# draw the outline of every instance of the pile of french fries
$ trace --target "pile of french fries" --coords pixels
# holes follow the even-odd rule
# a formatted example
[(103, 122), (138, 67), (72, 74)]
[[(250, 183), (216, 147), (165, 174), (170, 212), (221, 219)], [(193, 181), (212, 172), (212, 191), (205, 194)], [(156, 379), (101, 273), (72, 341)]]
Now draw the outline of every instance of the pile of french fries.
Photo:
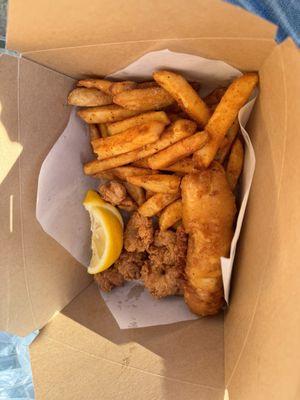
[(238, 112), (247, 101), (258, 82), (258, 75), (254, 73), (246, 73), (236, 79), (226, 88), (218, 88), (203, 99), (198, 94), (199, 85), (194, 82), (189, 82), (180, 74), (168, 71), (158, 71), (153, 74), (153, 81), (139, 83), (131, 81), (115, 82), (103, 79), (85, 79), (78, 82), (77, 87), (69, 95), (68, 104), (82, 107), (77, 113), (89, 126), (91, 146), (97, 158), (83, 166), (85, 174), (99, 179), (118, 180), (123, 182), (129, 194), (134, 201), (139, 213), (147, 217), (159, 216), (160, 230), (166, 230), (180, 222), (182, 215), (182, 207), (180, 189), (181, 178), (186, 174), (195, 173), (209, 166), (212, 161), (217, 161), (224, 166), (230, 187), (234, 191), (243, 167), (244, 152), (242, 140), (239, 134)]

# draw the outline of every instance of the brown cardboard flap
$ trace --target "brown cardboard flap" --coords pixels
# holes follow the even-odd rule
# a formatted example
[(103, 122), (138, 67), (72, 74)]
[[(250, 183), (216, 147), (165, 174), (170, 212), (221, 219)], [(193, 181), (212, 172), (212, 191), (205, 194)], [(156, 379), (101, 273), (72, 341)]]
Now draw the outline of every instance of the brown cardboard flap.
[(170, 325), (136, 329), (120, 330), (100, 296), (96, 285), (91, 285), (44, 328), (38, 338), (31, 347), (31, 358), (37, 399), (83, 399), (98, 399), (101, 392), (101, 398), (111, 400), (123, 398), (133, 400), (142, 398), (146, 400), (160, 399), (186, 400), (184, 399), (223, 400), (223, 318), (202, 319)]
[(2, 247), (0, 251), (1, 275), (0, 279), (1, 299), (0, 330), (8, 331), (22, 335), (43, 326), (55, 312), (60, 310), (90, 282), (85, 269), (78, 264), (68, 253), (43, 231), (35, 217), (36, 192), (38, 176), (41, 164), (47, 153), (63, 130), (68, 120), (69, 110), (65, 103), (66, 94), (73, 84), (71, 79), (40, 66), (30, 61), (5, 56), (1, 57), (0, 102), (2, 104), (1, 123), (8, 137), (7, 142), (16, 141), (24, 150), (0, 186), (0, 223), (1, 227), (0, 231)]
[(251, 38), (273, 38), (275, 29), (270, 23), (243, 10), (220, 0), (191, 0), (187, 2), (180, 0), (167, 1), (155, 0), (145, 2), (138, 0), (104, 0), (100, 2), (96, 0), (89, 1), (75, 0), (61, 0), (53, 4), (52, 0), (37, 1), (33, 0), (22, 1), (18, 0), (10, 0), (9, 5), (7, 39), (7, 47), (21, 52), (48, 49), (108, 43), (138, 41), (161, 39), (212, 37)]
[(299, 349), (300, 325), (299, 309), (300, 295), (299, 253), (300, 245), (299, 235), (300, 217), (299, 203), (300, 193), (299, 168), (300, 140), (299, 133), (299, 119), (300, 62), (299, 53), (291, 41), (287, 41), (270, 55), (260, 71), (260, 98), (255, 110), (249, 129), (256, 153), (257, 164), (253, 186), (248, 207), (248, 214), (238, 252), (232, 296), (232, 302), (225, 320), (225, 381), (228, 387), (230, 400), (295, 399), (299, 397), (299, 372), (300, 368)]
[(150, 51), (166, 49), (173, 51), (187, 53), (213, 59), (219, 59), (227, 62), (237, 68), (243, 70), (258, 70), (261, 66), (276, 44), (272, 39), (266, 39), (208, 38), (196, 39), (172, 39), (123, 43), (107, 44), (72, 48), (48, 50), (24, 53), (24, 57), (35, 61), (74, 78), (90, 76), (103, 76), (121, 69)]

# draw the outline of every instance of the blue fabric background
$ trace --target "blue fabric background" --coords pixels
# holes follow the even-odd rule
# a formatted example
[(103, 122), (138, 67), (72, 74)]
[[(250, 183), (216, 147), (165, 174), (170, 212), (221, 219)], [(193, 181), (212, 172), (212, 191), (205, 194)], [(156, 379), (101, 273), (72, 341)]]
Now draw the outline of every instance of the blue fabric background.
[(228, 2), (240, 6), (249, 11), (262, 17), (278, 26), (276, 37), (276, 41), (280, 42), (290, 36), (300, 48), (300, 0), (225, 0)]

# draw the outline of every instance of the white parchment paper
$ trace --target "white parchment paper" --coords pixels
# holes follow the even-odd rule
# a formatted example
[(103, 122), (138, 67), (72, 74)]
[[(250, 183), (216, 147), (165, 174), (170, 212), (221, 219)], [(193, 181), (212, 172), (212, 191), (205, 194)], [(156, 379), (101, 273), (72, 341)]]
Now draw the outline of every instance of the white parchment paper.
[[(97, 187), (98, 181), (83, 175), (82, 164), (93, 158), (90, 147), (88, 133), (85, 126), (72, 110), (68, 125), (47, 156), (42, 165), (39, 177), (36, 211), (37, 218), (44, 230), (67, 250), (74, 258), (87, 267), (90, 259), (90, 223), (88, 214), (82, 205), (86, 190)], [(115, 289), (110, 293), (100, 293), (119, 325), (121, 329), (166, 324), (198, 318), (189, 311), (181, 297), (172, 297), (160, 300), (154, 299), (143, 287), (139, 281), (127, 283), (124, 287)], [(241, 75), (240, 71), (221, 61), (211, 60), (192, 55), (172, 52), (167, 50), (148, 53), (124, 69), (107, 77), (115, 79), (132, 79), (141, 81), (150, 79), (153, 71), (160, 69), (169, 69), (183, 73), (186, 78), (201, 82), (200, 94), (205, 95), (218, 86), (225, 86), (234, 78)], [(245, 127), (255, 101), (255, 96), (239, 111), (239, 120), (242, 134), (245, 141), (245, 158), (241, 188), (241, 203), (235, 232), (231, 245), (230, 258), (221, 258), (221, 265), (225, 296), (227, 303), (229, 298), (230, 282), (237, 241), (239, 236), (245, 211), (255, 166), (255, 154)]]

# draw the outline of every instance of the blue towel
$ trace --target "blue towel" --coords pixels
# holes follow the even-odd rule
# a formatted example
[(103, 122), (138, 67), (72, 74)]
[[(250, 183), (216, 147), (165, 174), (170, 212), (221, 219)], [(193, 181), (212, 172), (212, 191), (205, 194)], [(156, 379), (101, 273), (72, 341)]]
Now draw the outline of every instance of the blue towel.
[(28, 347), (38, 334), (38, 330), (25, 337), (21, 337), (0, 331), (0, 400), (6, 400), (10, 399), (17, 400), (29, 400), (34, 399), (34, 391), (32, 379), (32, 375), (30, 362), (29, 351)]
[(239, 6), (273, 23), (278, 26), (276, 37), (276, 41), (280, 43), (289, 36), (293, 39), (297, 46), (300, 47), (300, 0), (225, 0), (231, 3)]

